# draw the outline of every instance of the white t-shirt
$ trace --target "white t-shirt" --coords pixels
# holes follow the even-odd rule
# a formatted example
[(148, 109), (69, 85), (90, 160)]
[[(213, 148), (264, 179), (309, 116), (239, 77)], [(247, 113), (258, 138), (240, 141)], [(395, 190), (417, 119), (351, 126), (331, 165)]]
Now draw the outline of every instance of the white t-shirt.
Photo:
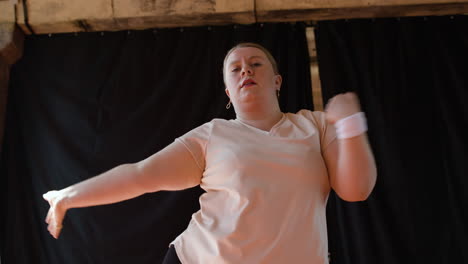
[(215, 119), (189, 132), (175, 141), (186, 146), (199, 166), (204, 171), (200, 186), (207, 192), (200, 196), (200, 210), (192, 215), (188, 228), (172, 242), (182, 263), (187, 264), (221, 264), (228, 263), (257, 264), (261, 263), (278, 264), (292, 263), (297, 264), (306, 263), (321, 264), (328, 263), (328, 246), (325, 208), (330, 189), (328, 174), (322, 154), (326, 148), (336, 137), (334, 126), (328, 126), (323, 112), (302, 110), (296, 114), (285, 113), (282, 118), (269, 132), (258, 129), (236, 120)]

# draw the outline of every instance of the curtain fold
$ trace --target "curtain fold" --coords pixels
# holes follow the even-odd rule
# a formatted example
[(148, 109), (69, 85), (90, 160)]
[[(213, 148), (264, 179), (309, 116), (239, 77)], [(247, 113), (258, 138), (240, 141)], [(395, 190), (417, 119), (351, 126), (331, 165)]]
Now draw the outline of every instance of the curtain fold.
[(468, 205), (467, 185), (468, 155), (468, 129), (468, 109), (464, 104), (468, 99), (468, 68), (465, 64), (468, 60), (468, 19), (462, 15), (441, 17), (420, 17), (318, 22), (316, 29), (317, 49), (324, 101), (338, 93), (353, 91), (357, 93), (368, 119), (369, 130), (368, 135), (377, 160), (378, 174), (377, 185), (367, 202), (348, 203), (331, 194), (328, 205), (329, 237), (332, 263), (468, 263), (468, 249), (467, 214), (465, 209)]
[(160, 263), (171, 241), (187, 227), (192, 213), (199, 209), (198, 198), (202, 191), (199, 187), (177, 192), (162, 192), (147, 194), (131, 200), (110, 205), (69, 210), (65, 219), (63, 232), (57, 241), (48, 234), (44, 220), (48, 209), (47, 202), (42, 199), (42, 194), (49, 190), (62, 188), (99, 174), (119, 164), (137, 162), (158, 151), (186, 132), (214, 118), (234, 118), (234, 111), (224, 109), (228, 102), (222, 79), (222, 63), (226, 52), (236, 43), (247, 41), (257, 42), (269, 49), (277, 60), (283, 79), (280, 102), (283, 112), (295, 112), (301, 108), (312, 109), (312, 102), (307, 43), (304, 24), (259, 24), (254, 25), (89, 33), (27, 36), (23, 58), (12, 68), (4, 145), (2, 152), (1, 166), (2, 196), (1, 255), (3, 264), (40, 263)]

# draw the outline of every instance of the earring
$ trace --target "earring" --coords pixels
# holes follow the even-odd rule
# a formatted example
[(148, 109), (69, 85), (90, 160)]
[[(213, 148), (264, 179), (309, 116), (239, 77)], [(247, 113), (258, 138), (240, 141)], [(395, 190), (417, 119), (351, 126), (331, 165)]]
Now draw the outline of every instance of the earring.
[(226, 109), (229, 109), (231, 106), (231, 102), (230, 100), (226, 106)]
[(279, 99), (280, 95), (280, 90), (277, 90), (277, 96)]

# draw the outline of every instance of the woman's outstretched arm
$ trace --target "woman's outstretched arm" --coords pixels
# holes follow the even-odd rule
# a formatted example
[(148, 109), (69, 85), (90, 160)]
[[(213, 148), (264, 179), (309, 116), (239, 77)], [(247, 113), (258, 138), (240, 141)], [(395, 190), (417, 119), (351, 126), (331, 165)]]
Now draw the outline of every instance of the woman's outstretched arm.
[(49, 231), (54, 238), (58, 238), (62, 227), (63, 219), (68, 209), (108, 204), (114, 203), (130, 199), (141, 195), (145, 193), (154, 192), (162, 190), (180, 190), (196, 186), (200, 183), (202, 172), (189, 152), (182, 143), (176, 141), (162, 150), (144, 160), (137, 163), (120, 165), (110, 170), (99, 175), (68, 187), (57, 191), (50, 191), (43, 195), (44, 199), (49, 202), (50, 208), (46, 218)]

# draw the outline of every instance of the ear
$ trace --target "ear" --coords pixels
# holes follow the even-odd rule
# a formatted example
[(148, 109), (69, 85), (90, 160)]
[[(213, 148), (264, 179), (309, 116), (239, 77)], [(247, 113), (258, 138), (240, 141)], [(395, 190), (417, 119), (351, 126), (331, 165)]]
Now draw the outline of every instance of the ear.
[(281, 88), (282, 80), (282, 76), (278, 74), (279, 75), (275, 75), (275, 85), (277, 90), (279, 90)]
[(225, 91), (228, 97), (230, 98), (230, 94), (228, 89), (226, 87)]

